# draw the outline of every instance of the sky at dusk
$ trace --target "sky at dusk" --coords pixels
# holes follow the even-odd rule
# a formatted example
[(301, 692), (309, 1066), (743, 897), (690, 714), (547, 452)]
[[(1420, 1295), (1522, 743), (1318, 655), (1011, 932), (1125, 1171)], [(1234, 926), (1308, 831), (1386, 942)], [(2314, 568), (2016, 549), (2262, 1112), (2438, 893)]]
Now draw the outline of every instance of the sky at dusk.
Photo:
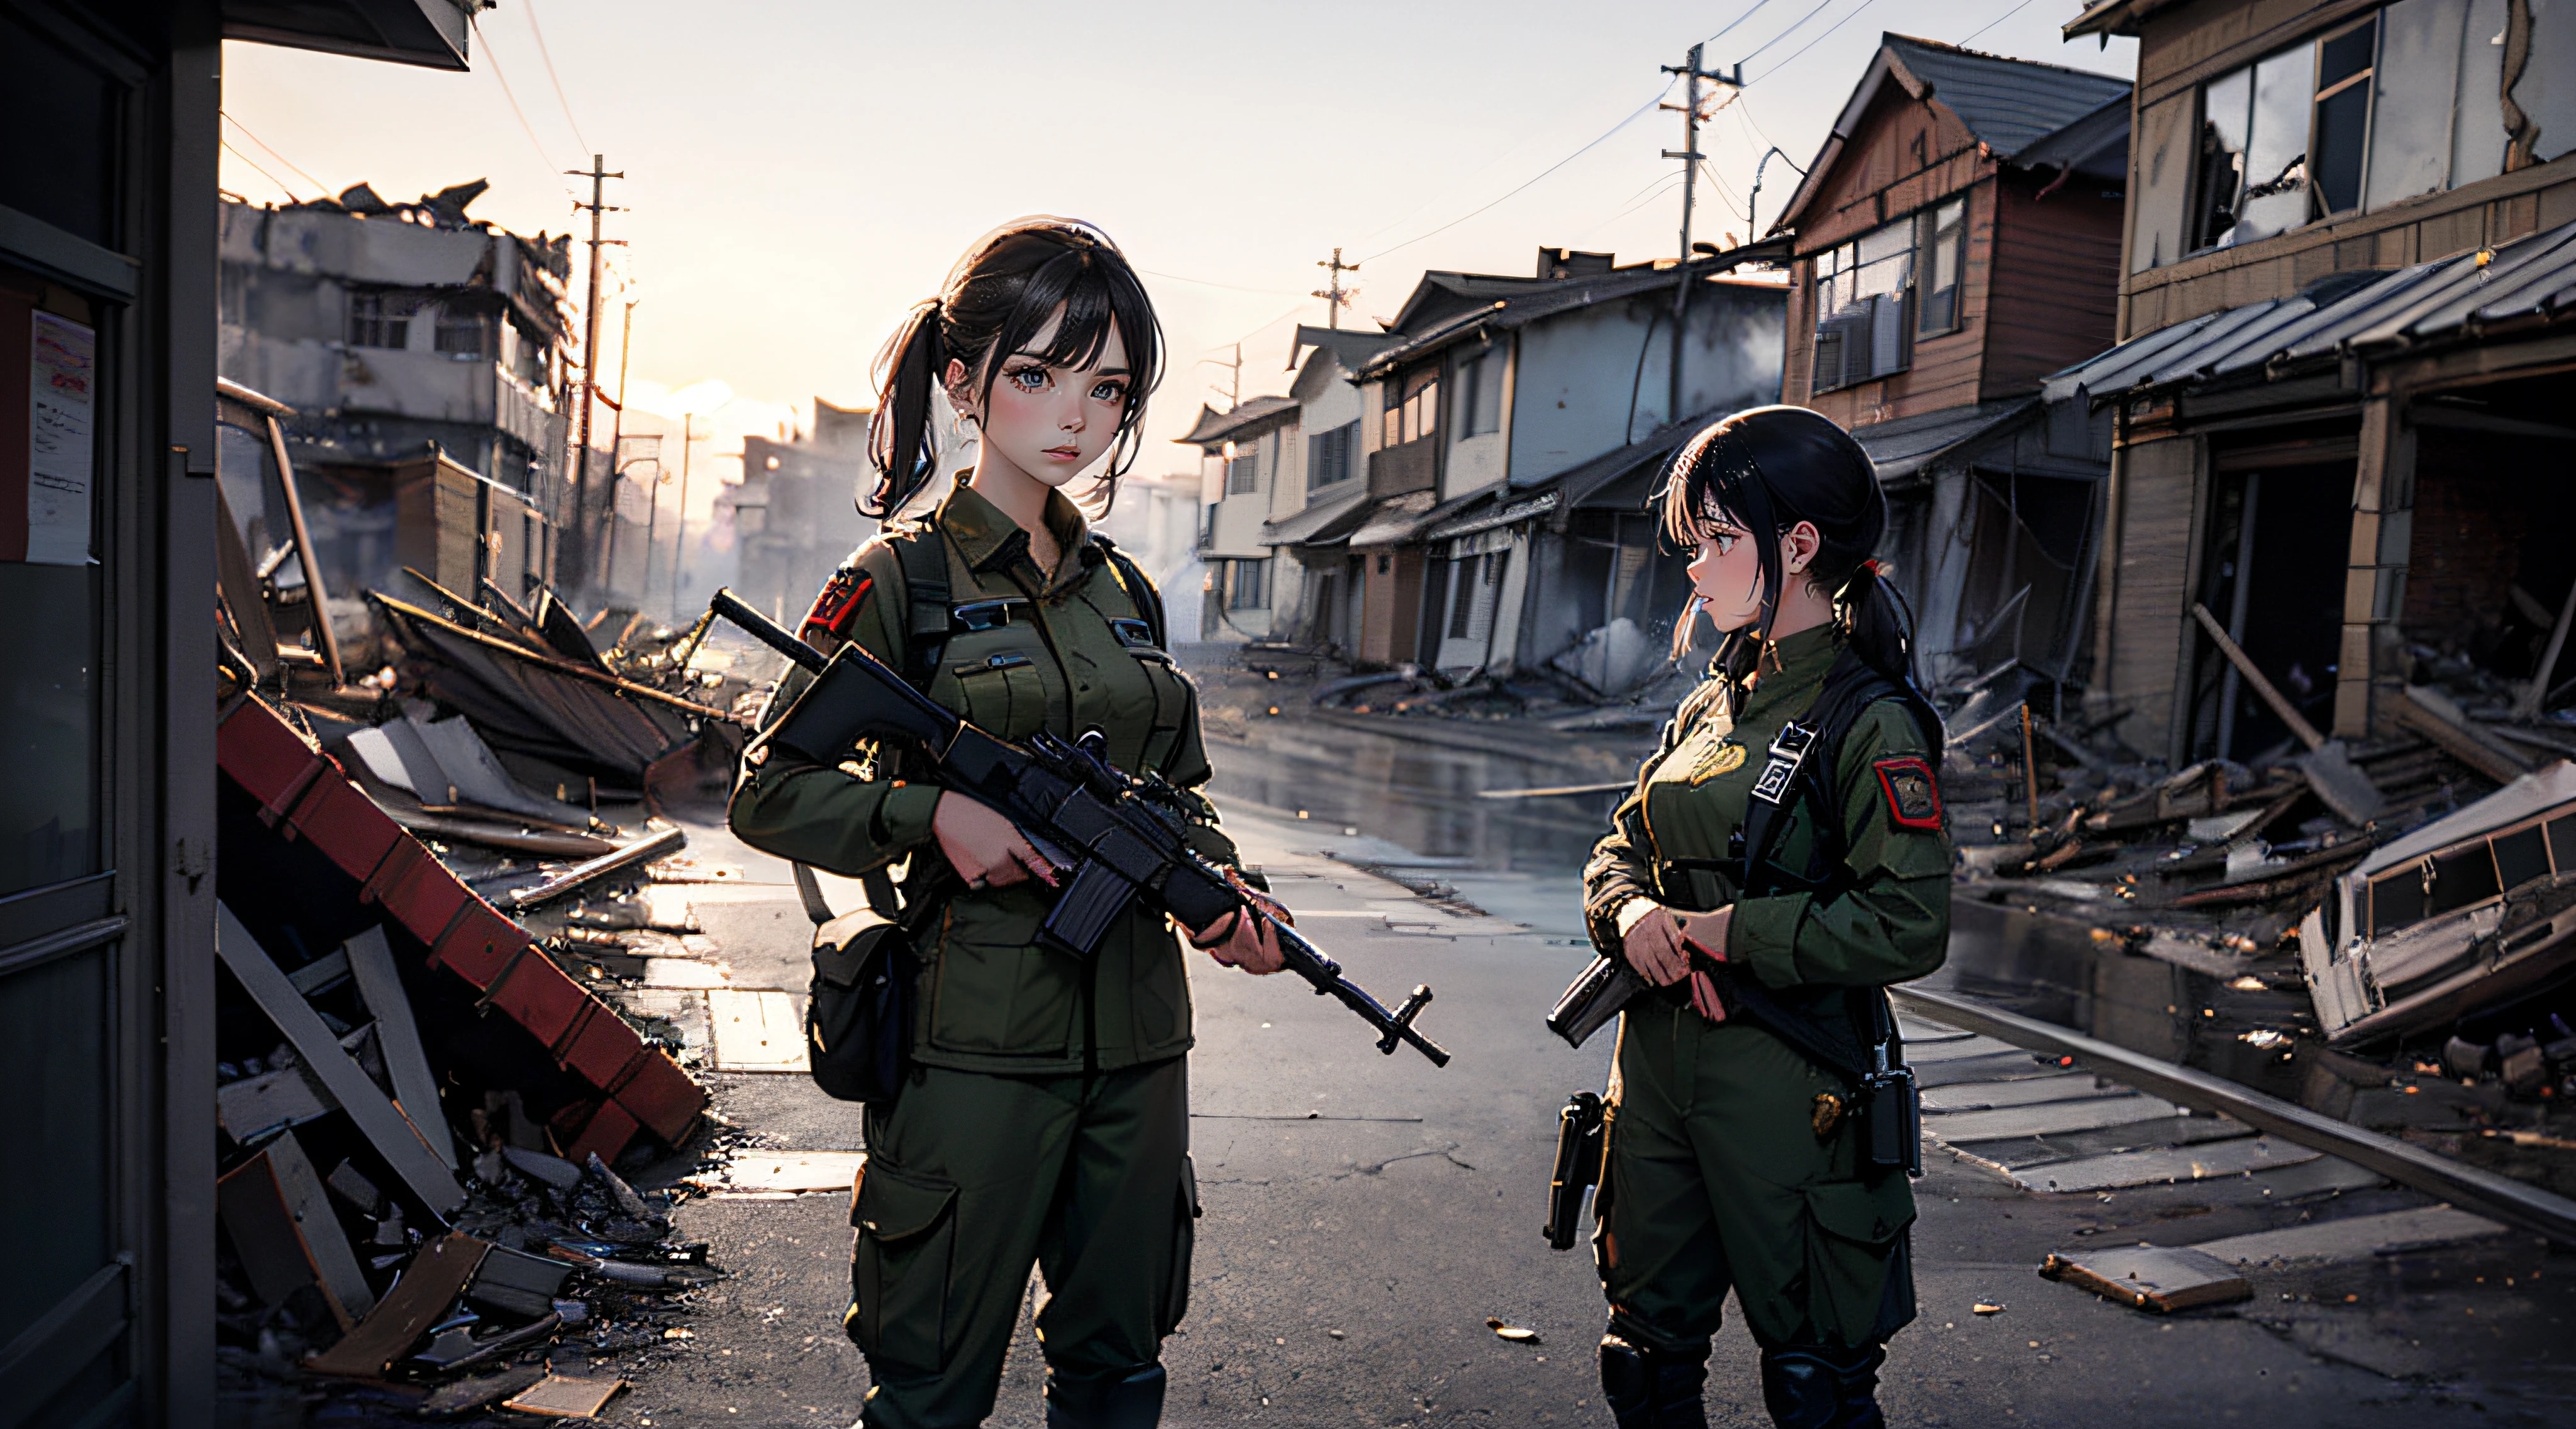
[[(980, 233), (1015, 215), (1050, 211), (1099, 223), (1146, 273), (1170, 346), (1139, 472), (1193, 470), (1195, 453), (1169, 443), (1235, 379), (1225, 366), (1241, 342), (1243, 395), (1282, 391), (1293, 324), (1325, 320), (1320, 261), (1336, 246), (1363, 264), (1347, 326), (1392, 316), (1424, 268), (1527, 273), (1541, 245), (1616, 251), (1622, 262), (1673, 254), (1678, 244), (1680, 116), (1653, 110), (1690, 43), (1709, 39), (1708, 67), (1741, 65), (1746, 87), (1702, 132), (1708, 164), (1694, 238), (1746, 237), (1745, 199), (1767, 148), (1807, 166), (1886, 30), (2126, 77), (2134, 42), (2060, 42), (2073, 0), (1725, 0), (1721, 3), (1558, 3), (907, 5), (761, 0), (716, 7), (659, 0), (505, 0), (479, 18), (471, 74), (414, 69), (256, 45), (227, 44), (222, 186), (257, 203), (312, 197), (365, 179), (391, 202), (478, 177), (492, 182), (473, 215), (528, 235), (579, 226), (571, 177), (595, 151), (629, 176), (608, 186), (615, 294), (604, 305), (605, 382), (613, 382), (619, 305), (633, 298), (632, 406), (699, 417), (694, 518), (702, 518), (745, 432), (769, 433), (824, 400), (869, 405), (869, 366), (888, 331)], [(1798, 176), (1774, 157), (1760, 193), (1760, 222), (1776, 217)]]

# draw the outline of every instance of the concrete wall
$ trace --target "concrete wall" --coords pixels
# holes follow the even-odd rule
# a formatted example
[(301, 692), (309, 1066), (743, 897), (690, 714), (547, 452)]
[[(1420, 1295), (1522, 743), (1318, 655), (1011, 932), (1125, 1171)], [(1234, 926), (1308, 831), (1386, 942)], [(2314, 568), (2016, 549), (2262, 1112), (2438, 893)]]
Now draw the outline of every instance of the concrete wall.
[[(1519, 330), (1507, 429), (1511, 481), (1531, 485), (1646, 435), (1669, 422), (1670, 292), (1593, 305)], [(1776, 282), (1719, 280), (1704, 283), (1693, 296), (1683, 360), (1683, 414), (1730, 411), (1778, 401), (1785, 350), (1786, 287)]]

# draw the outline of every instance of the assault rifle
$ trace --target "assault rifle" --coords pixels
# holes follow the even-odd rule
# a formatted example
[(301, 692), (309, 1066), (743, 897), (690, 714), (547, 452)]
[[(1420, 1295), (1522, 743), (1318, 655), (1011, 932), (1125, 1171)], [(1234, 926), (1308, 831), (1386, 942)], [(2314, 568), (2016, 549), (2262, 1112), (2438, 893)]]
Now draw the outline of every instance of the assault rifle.
[(762, 738), (813, 763), (832, 766), (864, 739), (907, 741), (928, 753), (941, 787), (987, 805), (1011, 819), (1041, 857), (1070, 874), (1039, 931), (1044, 943), (1079, 959), (1090, 958), (1124, 909), (1140, 900), (1189, 928), (1210, 928), (1231, 910), (1272, 923), (1288, 969), (1341, 1002), (1379, 1032), (1378, 1050), (1391, 1056), (1399, 1043), (1411, 1044), (1436, 1065), (1446, 1065), (1450, 1054), (1412, 1027), (1433, 992), (1422, 985), (1394, 1012), (1343, 975), (1337, 962), (1287, 926), (1267, 917), (1243, 886), (1196, 853), (1186, 842), (1185, 795), (1156, 776), (1136, 777), (1107, 764), (1096, 730), (1071, 743), (1043, 731), (1021, 746), (997, 739), (932, 701), (854, 643), (827, 658), (726, 590), (718, 590), (709, 608), (816, 676), (814, 681)]

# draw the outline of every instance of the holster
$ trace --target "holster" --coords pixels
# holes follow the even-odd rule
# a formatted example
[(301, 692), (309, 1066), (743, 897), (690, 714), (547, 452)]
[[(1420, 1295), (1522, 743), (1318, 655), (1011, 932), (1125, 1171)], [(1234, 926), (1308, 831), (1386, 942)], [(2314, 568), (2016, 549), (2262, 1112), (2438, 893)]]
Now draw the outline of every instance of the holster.
[(1576, 1239), (1586, 1192), (1600, 1182), (1606, 1148), (1605, 1105), (1600, 1095), (1586, 1090), (1575, 1092), (1560, 1114), (1560, 1134), (1549, 1193), (1548, 1216), (1542, 1231), (1552, 1249), (1569, 1250)]

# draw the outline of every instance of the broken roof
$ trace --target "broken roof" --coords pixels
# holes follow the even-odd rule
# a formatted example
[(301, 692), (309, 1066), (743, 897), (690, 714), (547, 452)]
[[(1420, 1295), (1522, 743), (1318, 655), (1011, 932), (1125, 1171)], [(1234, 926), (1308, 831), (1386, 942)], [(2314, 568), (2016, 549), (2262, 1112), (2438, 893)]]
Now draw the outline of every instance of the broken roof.
[(2038, 398), (2022, 398), (1953, 407), (1853, 428), (1850, 433), (1868, 455), (1881, 483), (1893, 482), (1918, 472), (1945, 454), (1996, 432), (2038, 408)]
[(2298, 295), (2227, 309), (2144, 334), (2051, 377), (2042, 391), (2049, 402), (2087, 395), (2095, 404), (2157, 388), (2197, 386), (2229, 380), (2266, 381), (2294, 368), (2330, 366), (2338, 361), (2453, 339), (2492, 340), (2516, 328), (2551, 325), (2576, 303), (2576, 222), (2481, 253), (2467, 253), (2382, 274), (2343, 273), (2319, 281)]
[(1228, 411), (1220, 413), (1205, 405), (1191, 431), (1174, 441), (1212, 448), (1236, 437), (1265, 418), (1296, 411), (1300, 405), (1294, 398), (1278, 395), (1265, 395), (1248, 399)]
[[(1675, 286), (1683, 270), (1679, 265), (1658, 268), (1638, 267), (1523, 283), (1517, 291), (1464, 311), (1413, 335), (1386, 334), (1389, 344), (1366, 359), (1352, 374), (1355, 381), (1381, 377), (1391, 368), (1486, 330), (1508, 330), (1560, 313)], [(1776, 261), (1789, 255), (1786, 239), (1742, 246), (1719, 255), (1695, 259), (1687, 271), (1700, 280), (1713, 280), (1748, 262)]]
[(2141, 23), (2151, 15), (2171, 7), (2180, 0), (2092, 0), (2076, 18), (2063, 25), (2062, 34), (2069, 41), (2085, 35), (2097, 35), (2107, 45), (2107, 39), (2113, 35), (2136, 36), (2141, 32)]
[(1346, 330), (1300, 324), (1296, 330), (1288, 366), (1293, 369), (1308, 348), (1322, 348), (1331, 352), (1346, 370), (1357, 371), (1372, 354), (1400, 340), (1400, 335), (1384, 331)]
[(2001, 161), (2028, 163), (2023, 154), (2045, 139), (2117, 103), (2124, 110), (2132, 88), (2127, 80), (2094, 72), (1999, 56), (1889, 32), (1837, 119), (1827, 139), (1771, 232), (1788, 228), (1815, 194), (1873, 102), (1893, 83), (1911, 98), (1938, 104), (1949, 111)]

